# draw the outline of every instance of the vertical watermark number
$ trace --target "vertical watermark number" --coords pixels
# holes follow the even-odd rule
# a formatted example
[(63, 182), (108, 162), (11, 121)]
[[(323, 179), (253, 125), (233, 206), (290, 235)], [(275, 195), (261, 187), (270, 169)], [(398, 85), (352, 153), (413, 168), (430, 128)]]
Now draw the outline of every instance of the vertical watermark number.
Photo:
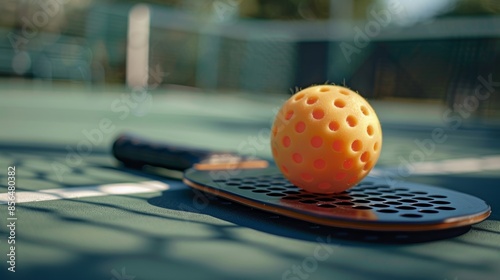
[(16, 240), (16, 224), (17, 220), (16, 213), (16, 166), (9, 166), (7, 169), (8, 200), (8, 205), (7, 228), (9, 229), (9, 233), (7, 243), (10, 245), (8, 249), (7, 258), (7, 262), (9, 265), (8, 270), (11, 272), (15, 272), (16, 266), (16, 246), (15, 248)]

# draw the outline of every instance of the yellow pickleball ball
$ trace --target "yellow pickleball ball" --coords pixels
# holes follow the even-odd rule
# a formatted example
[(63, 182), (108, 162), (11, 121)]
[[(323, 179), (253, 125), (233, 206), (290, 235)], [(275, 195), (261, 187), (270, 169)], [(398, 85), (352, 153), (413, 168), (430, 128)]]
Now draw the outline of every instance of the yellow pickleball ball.
[(330, 85), (311, 86), (298, 92), (286, 101), (278, 113), (273, 124), (271, 138), (271, 146), (275, 162), (286, 178), (298, 187), (310, 192), (319, 193), (336, 193), (341, 192), (355, 185), (365, 177), (374, 166), (380, 155), (382, 144), (382, 132), (380, 123), (375, 112), (368, 102), (357, 93), (345, 87)]

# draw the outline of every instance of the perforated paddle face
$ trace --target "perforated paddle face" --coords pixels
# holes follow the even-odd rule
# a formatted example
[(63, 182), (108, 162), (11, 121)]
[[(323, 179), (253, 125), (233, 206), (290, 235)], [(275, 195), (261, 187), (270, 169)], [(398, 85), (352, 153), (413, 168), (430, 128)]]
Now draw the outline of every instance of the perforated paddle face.
[(240, 203), (264, 210), (307, 221), (331, 226), (380, 231), (419, 231), (445, 229), (473, 224), (486, 219), (490, 213), (490, 207), (481, 199), (462, 193), (441, 188), (405, 182), (400, 182), (394, 187), (389, 185), (382, 179), (367, 177), (353, 188), (338, 194), (319, 194), (309, 193), (298, 188), (285, 179), (277, 169), (273, 167), (263, 169), (225, 170), (202, 171), (191, 169), (185, 172), (184, 182), (191, 187)]

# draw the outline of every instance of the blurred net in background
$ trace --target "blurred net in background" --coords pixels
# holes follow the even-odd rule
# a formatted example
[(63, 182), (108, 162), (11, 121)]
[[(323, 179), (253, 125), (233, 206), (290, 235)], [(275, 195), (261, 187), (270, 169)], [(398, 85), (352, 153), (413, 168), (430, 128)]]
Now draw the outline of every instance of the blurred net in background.
[[(498, 54), (500, 50), (500, 5), (495, 1), (448, 0), (439, 2), (391, 0), (369, 1), (247, 1), (227, 0), (205, 1), (146, 1), (142, 4), (136, 1), (105, 1), (77, 0), (65, 1), (48, 0), (44, 1), (4, 1), (0, 23), (0, 76), (10, 79), (33, 79), (39, 81), (80, 83), (89, 86), (116, 84), (134, 86), (128, 80), (133, 70), (137, 81), (145, 80), (145, 86), (151, 85), (151, 70), (168, 73), (168, 77), (161, 81), (162, 85), (179, 85), (217, 91), (245, 91), (257, 94), (278, 93), (289, 93), (290, 89), (328, 82), (347, 85), (372, 98), (397, 98), (441, 101), (451, 107), (472, 95), (478, 83), (478, 76), (500, 78)], [(133, 9), (148, 9), (147, 30), (130, 35), (131, 17)], [(147, 59), (135, 60), (130, 54), (130, 47), (147, 32), (147, 43), (142, 54)], [(478, 110), (479, 115), (492, 116), (500, 106), (498, 98), (495, 93)]]

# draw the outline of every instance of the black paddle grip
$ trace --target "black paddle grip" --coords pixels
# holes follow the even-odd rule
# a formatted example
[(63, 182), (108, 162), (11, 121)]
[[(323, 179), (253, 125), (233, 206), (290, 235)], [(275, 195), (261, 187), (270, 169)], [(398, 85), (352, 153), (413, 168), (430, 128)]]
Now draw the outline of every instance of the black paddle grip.
[(129, 134), (122, 134), (115, 139), (112, 148), (112, 152), (115, 158), (121, 162), (126, 166), (134, 168), (140, 168), (147, 165), (166, 168), (176, 170), (183, 171), (211, 156), (215, 153), (205, 150), (166, 144), (167, 143), (154, 142)]

